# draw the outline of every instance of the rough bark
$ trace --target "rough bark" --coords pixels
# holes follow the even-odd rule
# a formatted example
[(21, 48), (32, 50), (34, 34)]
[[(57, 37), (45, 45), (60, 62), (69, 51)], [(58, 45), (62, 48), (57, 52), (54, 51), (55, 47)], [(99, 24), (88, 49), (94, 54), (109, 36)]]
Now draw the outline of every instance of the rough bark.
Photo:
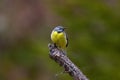
[(65, 55), (65, 53), (59, 49), (54, 46), (53, 44), (50, 44), (48, 45), (50, 53), (49, 54), (50, 58), (57, 62), (59, 65), (63, 67), (66, 73), (70, 73), (68, 74), (73, 77), (74, 80), (88, 80), (88, 79), (76, 65), (66, 56), (68, 55)]

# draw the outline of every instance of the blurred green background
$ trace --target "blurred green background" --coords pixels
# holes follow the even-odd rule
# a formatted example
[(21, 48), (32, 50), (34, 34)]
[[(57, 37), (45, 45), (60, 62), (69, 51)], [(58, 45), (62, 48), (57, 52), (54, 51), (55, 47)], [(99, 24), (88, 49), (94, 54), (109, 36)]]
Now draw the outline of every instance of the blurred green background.
[[(74, 80), (67, 74), (59, 74), (64, 70), (59, 65), (49, 58), (49, 51), (47, 45), (51, 43), (50, 36), (52, 29), (56, 26), (60, 25), (68, 28), (66, 31), (68, 35), (69, 39), (69, 45), (67, 49), (67, 53), (69, 57), (82, 71), (90, 80), (120, 80), (120, 23), (120, 0), (0, 0), (0, 80)], [(54, 75), (58, 74), (57, 77)]]

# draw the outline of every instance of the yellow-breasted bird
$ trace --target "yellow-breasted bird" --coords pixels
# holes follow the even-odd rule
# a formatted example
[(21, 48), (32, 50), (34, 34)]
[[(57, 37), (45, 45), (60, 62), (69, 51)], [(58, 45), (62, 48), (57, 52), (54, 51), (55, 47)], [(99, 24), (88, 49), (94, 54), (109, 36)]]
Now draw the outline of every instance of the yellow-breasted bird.
[(65, 50), (68, 45), (68, 39), (64, 30), (65, 30), (65, 28), (61, 26), (58, 26), (54, 28), (51, 34), (51, 39), (55, 46), (60, 49)]

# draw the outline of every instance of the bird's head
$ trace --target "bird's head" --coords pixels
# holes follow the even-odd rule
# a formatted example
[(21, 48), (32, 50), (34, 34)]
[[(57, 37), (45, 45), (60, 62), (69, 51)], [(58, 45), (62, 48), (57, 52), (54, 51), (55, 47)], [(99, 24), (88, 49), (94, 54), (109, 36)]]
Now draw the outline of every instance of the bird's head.
[(59, 33), (63, 32), (65, 28), (61, 26), (58, 26), (54, 28), (54, 31), (57, 31)]

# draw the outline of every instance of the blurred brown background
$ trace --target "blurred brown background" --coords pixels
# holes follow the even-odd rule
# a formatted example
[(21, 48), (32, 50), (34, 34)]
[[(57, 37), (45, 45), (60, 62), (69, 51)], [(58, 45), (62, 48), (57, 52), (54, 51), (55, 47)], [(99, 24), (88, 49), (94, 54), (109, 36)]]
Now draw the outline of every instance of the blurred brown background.
[[(66, 31), (68, 35), (69, 39), (69, 46), (67, 50), (68, 55), (71, 60), (79, 67), (86, 76), (92, 80), (120, 80), (120, 58), (119, 60), (120, 52), (120, 1), (118, 0), (75, 0), (46, 0), (0, 0), (0, 80), (73, 80), (68, 74), (60, 74), (63, 70), (59, 65), (49, 58), (49, 51), (47, 45), (51, 42), (50, 37), (51, 32), (54, 27), (60, 25), (68, 28)], [(54, 75), (59, 74), (57, 77)]]

